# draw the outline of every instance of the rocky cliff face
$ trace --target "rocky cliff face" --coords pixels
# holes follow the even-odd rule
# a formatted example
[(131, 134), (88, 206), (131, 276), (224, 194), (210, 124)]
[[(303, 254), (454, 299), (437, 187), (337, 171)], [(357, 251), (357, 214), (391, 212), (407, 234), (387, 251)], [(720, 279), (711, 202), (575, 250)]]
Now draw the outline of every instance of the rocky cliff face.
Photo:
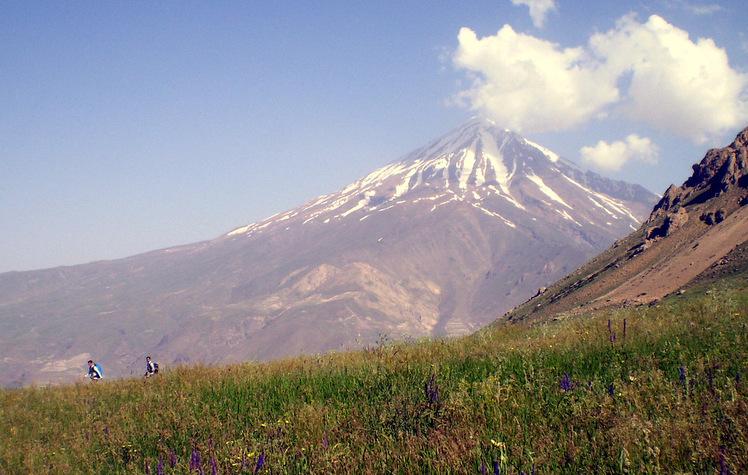
[(670, 293), (681, 291), (692, 282), (703, 280), (702, 275), (721, 275), (721, 268), (729, 265), (731, 269), (742, 269), (746, 254), (744, 250), (748, 240), (748, 141), (748, 127), (738, 134), (734, 142), (725, 148), (709, 150), (703, 159), (693, 166), (693, 175), (681, 186), (670, 186), (639, 230), (620, 240), (600, 255), (538, 296), (509, 313), (508, 320), (531, 318), (542, 319), (571, 314), (608, 306), (633, 305), (652, 302)]
[[(725, 148), (709, 150), (703, 159), (698, 163), (693, 165), (693, 175), (681, 186), (671, 185), (653, 211), (648, 221), (652, 221), (657, 219), (687, 202), (690, 203), (697, 199), (701, 203), (718, 197), (731, 190), (740, 189), (744, 190), (748, 188), (748, 134), (748, 127), (738, 134), (735, 140)], [(748, 193), (739, 193), (740, 199), (744, 201)]]

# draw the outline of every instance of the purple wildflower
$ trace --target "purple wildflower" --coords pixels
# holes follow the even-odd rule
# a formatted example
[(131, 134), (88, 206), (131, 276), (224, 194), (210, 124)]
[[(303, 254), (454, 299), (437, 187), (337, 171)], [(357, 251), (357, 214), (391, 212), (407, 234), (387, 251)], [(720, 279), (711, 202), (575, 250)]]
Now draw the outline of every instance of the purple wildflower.
[(684, 367), (682, 366), (679, 367), (680, 377), (680, 381), (684, 388), (685, 390), (686, 386), (686, 372)]
[(265, 452), (261, 453), (259, 457), (255, 468), (255, 472), (257, 473), (262, 469), (265, 462)]
[(729, 471), (727, 467), (725, 453), (725, 447), (723, 446), (721, 447), (720, 448), (720, 475), (728, 475)]
[(178, 461), (176, 454), (174, 449), (172, 449), (170, 455), (170, 468), (174, 468), (177, 465)]
[(148, 462), (146, 460), (145, 467), (145, 473), (146, 475), (150, 475), (151, 474), (150, 470), (150, 466)]
[(214, 475), (218, 475), (218, 467), (217, 462), (214, 456), (211, 456), (210, 458), (211, 474)]
[(624, 341), (626, 337), (626, 332), (627, 322), (625, 318), (623, 320), (623, 337)]
[(487, 475), (487, 468), (485, 460), (482, 460), (481, 471), (481, 475)]
[(200, 468), (201, 466), (201, 459), (200, 454), (196, 447), (192, 449), (192, 450), (190, 462), (190, 470), (196, 470)]
[(324, 448), (327, 449), (329, 445), (328, 442), (328, 438), (327, 440), (326, 434), (323, 438), (322, 443)]
[(163, 454), (162, 453), (159, 457), (159, 461), (156, 468), (156, 474), (159, 475), (163, 475), (165, 474), (163, 458)]
[(500, 475), (500, 470), (499, 461), (495, 460), (493, 462), (494, 475)]
[(612, 397), (614, 394), (615, 389), (614, 382), (612, 382), (609, 387), (608, 390), (608, 395)]
[(435, 384), (435, 376), (433, 373), (429, 383), (425, 385), (425, 393), (427, 400), (430, 404), (439, 404), (439, 386)]
[(105, 434), (108, 435), (109, 435), (109, 427), (107, 426), (105, 426), (104, 431)]
[(564, 377), (560, 378), (558, 378), (559, 380), (560, 386), (562, 391), (566, 392), (570, 390), (571, 388), (571, 382), (568, 373), (564, 372)]

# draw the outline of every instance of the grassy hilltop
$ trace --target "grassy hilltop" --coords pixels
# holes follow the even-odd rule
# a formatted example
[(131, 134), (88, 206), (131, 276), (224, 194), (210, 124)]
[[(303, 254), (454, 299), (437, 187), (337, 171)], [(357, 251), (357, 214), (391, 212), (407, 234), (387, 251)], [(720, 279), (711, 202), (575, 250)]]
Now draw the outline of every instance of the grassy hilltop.
[(490, 327), (472, 336), (452, 340), (393, 343), (383, 336), (380, 344), (365, 351), (301, 357), (264, 364), (249, 363), (217, 368), (200, 366), (171, 368), (154, 378), (80, 383), (62, 387), (16, 389), (0, 391), (0, 473), (166, 473), (252, 473), (287, 474), (366, 473), (514, 474), (527, 473), (746, 473), (748, 466), (748, 292), (745, 278), (722, 281), (718, 287), (700, 287), (650, 306), (623, 310), (606, 310), (534, 326), (523, 324)]

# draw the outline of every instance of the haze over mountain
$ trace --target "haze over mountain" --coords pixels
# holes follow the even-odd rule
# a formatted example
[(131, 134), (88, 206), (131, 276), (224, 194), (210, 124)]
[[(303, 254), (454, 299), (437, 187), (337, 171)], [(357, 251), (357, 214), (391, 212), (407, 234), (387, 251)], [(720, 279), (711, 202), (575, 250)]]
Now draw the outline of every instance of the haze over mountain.
[(0, 273), (0, 385), (69, 381), (82, 372), (89, 357), (101, 361), (108, 377), (139, 374), (146, 353), (165, 366), (182, 362), (213, 363), (251, 359), (266, 360), (304, 352), (311, 353), (360, 347), (381, 339), (464, 334), (488, 324), (547, 285), (564, 276), (620, 238), (637, 229), (658, 198), (642, 187), (612, 180), (584, 170), (544, 148), (484, 120), (474, 119), (431, 143), (375, 171), (338, 192), (322, 196), (299, 207), (234, 230), (211, 241), (146, 253), (125, 259), (37, 271)]
[(726, 148), (709, 150), (701, 161), (693, 166), (693, 175), (681, 186), (670, 186), (645, 223), (637, 230), (568, 276), (508, 314), (507, 319), (513, 321), (528, 319), (542, 321), (551, 318), (558, 318), (600, 308), (650, 304), (669, 294), (686, 292), (689, 287), (727, 275), (748, 271), (748, 166), (748, 127)]

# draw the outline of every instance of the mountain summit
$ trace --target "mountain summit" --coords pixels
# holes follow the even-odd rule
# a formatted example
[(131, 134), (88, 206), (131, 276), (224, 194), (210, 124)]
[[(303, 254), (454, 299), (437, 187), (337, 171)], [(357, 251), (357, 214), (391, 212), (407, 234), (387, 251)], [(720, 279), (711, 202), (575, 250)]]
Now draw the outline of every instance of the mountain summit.
[(658, 197), (638, 186), (610, 180), (580, 168), (544, 148), (484, 120), (474, 119), (431, 143), (367, 175), (339, 191), (261, 221), (238, 228), (213, 240), (111, 261), (48, 270), (0, 274), (0, 385), (69, 380), (89, 357), (102, 362), (109, 377), (136, 374), (146, 353), (165, 366), (176, 363), (263, 360), (291, 355), (361, 347), (382, 339), (465, 334), (486, 324), (577, 267), (638, 226)]
[(536, 225), (524, 221), (540, 218), (549, 219), (556, 225), (566, 228), (594, 247), (616, 235), (621, 235), (637, 228), (643, 215), (649, 212), (654, 195), (640, 186), (608, 179), (582, 169), (552, 152), (510, 131), (501, 129), (488, 120), (475, 118), (463, 126), (358, 180), (339, 192), (323, 196), (297, 209), (233, 231), (229, 235), (255, 232), (278, 224), (287, 225), (290, 219), (304, 223), (340, 221), (351, 216), (361, 220), (375, 213), (384, 212), (400, 205), (412, 206), (414, 200), (426, 199), (435, 207), (454, 201), (470, 205), (510, 227), (523, 223), (529, 228)]

